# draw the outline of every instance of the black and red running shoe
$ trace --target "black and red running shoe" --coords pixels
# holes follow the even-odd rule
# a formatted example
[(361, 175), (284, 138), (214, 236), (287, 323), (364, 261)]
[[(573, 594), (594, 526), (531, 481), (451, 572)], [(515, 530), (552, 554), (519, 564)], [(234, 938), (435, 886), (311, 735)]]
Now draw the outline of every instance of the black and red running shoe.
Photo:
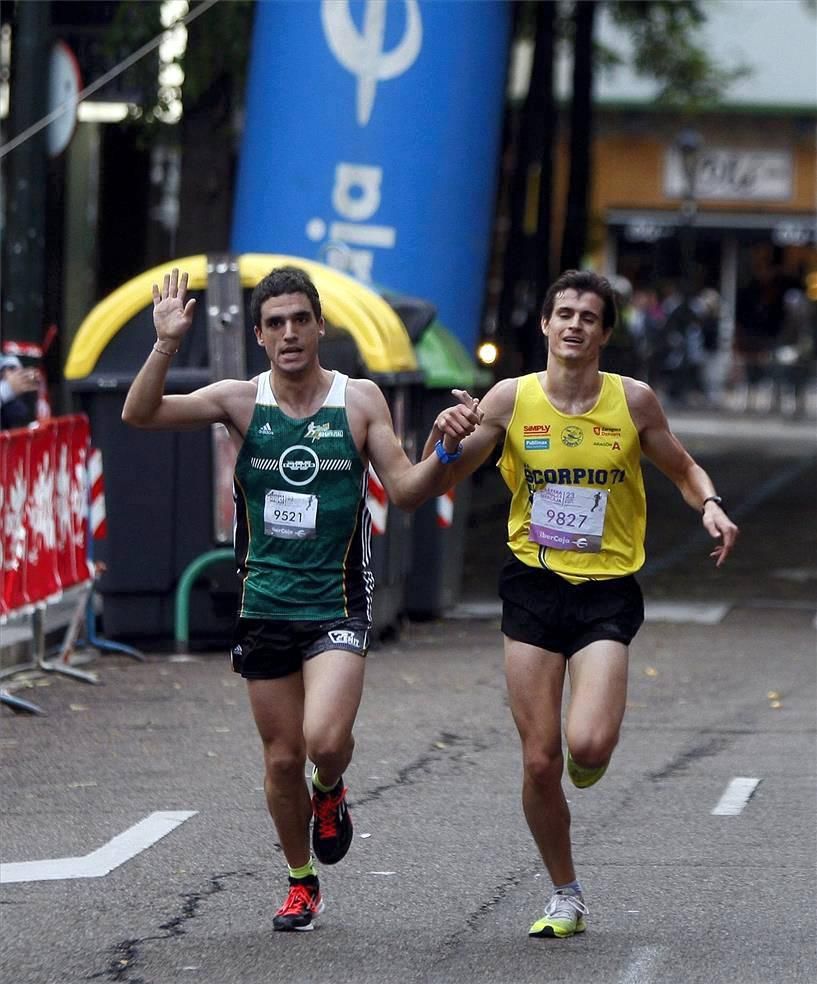
[(312, 835), (313, 854), (321, 864), (330, 865), (338, 862), (347, 854), (353, 835), (353, 826), (346, 800), (347, 789), (343, 785), (342, 776), (333, 789), (325, 793), (313, 787), (312, 803), (314, 819)]
[(290, 889), (286, 899), (273, 918), (273, 928), (277, 931), (313, 931), (316, 918), (323, 912), (325, 907), (320, 890), (318, 878), (314, 876), (308, 876), (302, 879), (289, 878)]

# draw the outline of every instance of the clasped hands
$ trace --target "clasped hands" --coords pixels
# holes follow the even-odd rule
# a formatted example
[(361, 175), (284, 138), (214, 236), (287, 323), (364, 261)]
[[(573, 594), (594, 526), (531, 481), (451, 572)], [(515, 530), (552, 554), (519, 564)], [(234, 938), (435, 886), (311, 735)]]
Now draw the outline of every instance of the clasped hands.
[(442, 411), (435, 420), (434, 426), (442, 437), (444, 447), (449, 452), (453, 453), (464, 438), (473, 433), (484, 417), (484, 413), (479, 406), (479, 399), (471, 397), (466, 390), (455, 389), (451, 391), (458, 403)]

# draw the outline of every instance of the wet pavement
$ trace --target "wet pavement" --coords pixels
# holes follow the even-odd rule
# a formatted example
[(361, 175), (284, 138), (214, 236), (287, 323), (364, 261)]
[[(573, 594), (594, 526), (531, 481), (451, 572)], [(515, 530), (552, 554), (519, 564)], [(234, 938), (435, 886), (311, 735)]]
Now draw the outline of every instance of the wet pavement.
[[(93, 661), (101, 686), (40, 674), (26, 689), (48, 714), (40, 718), (0, 709), (0, 861), (0, 977), (16, 984), (290, 984), (539, 984), (543, 981), (614, 984), (805, 984), (815, 979), (815, 686), (817, 438), (810, 429), (739, 420), (726, 424), (689, 416), (673, 426), (714, 479), (743, 529), (738, 547), (722, 571), (713, 568), (698, 520), (668, 480), (647, 468), (649, 506), (648, 567), (640, 579), (653, 614), (632, 644), (628, 712), (609, 774), (593, 790), (570, 791), (576, 864), (590, 905), (589, 932), (569, 941), (529, 940), (527, 926), (541, 911), (549, 887), (521, 814), (519, 747), (505, 697), (494, 582), (502, 555), (505, 494), (493, 469), (476, 479), (460, 617), (406, 624), (399, 637), (384, 641), (371, 652), (348, 782), (356, 835), (347, 860), (320, 873), (328, 908), (314, 934), (274, 935), (269, 924), (284, 891), (284, 865), (263, 801), (260, 749), (241, 681), (230, 671), (224, 652), (150, 653), (144, 664), (113, 653)], [(751, 797), (731, 816), (716, 811), (737, 779), (754, 783)], [(55, 878), (40, 880), (44, 862)]]

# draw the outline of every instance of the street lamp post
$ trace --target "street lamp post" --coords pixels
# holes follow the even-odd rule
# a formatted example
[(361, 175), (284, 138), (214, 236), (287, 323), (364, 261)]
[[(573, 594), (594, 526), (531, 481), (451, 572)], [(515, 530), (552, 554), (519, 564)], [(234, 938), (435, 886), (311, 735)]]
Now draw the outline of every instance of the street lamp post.
[(684, 300), (688, 305), (693, 295), (694, 235), (693, 229), (697, 215), (697, 169), (702, 140), (701, 135), (693, 129), (685, 128), (679, 134), (676, 140), (676, 148), (679, 154), (684, 181), (683, 195), (680, 213), (681, 221), (681, 250), (683, 289)]
[(683, 129), (676, 138), (675, 147), (681, 167), (683, 183), (679, 216), (679, 240), (681, 268), (680, 301), (668, 317), (665, 328), (668, 351), (665, 367), (668, 371), (669, 397), (683, 402), (691, 389), (699, 389), (695, 328), (696, 317), (692, 305), (694, 290), (694, 227), (697, 209), (696, 182), (699, 153), (702, 141), (700, 135), (692, 129)]

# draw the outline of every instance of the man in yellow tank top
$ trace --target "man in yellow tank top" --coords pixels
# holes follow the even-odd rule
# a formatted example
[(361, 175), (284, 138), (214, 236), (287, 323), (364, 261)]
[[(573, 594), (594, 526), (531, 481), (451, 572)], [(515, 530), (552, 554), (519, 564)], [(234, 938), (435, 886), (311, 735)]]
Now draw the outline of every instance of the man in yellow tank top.
[[(461, 457), (451, 465), (452, 484), (474, 471), (502, 441), (499, 469), (511, 493), (508, 528), (510, 555), (500, 577), (506, 677), (511, 709), (521, 739), (524, 771), (522, 797), (526, 820), (553, 883), (552, 895), (528, 933), (533, 936), (566, 937), (585, 930), (587, 909), (572, 859), (569, 810), (562, 788), (562, 695), (566, 671), (571, 679), (571, 698), (566, 717), (567, 775), (581, 789), (601, 779), (617, 743), (626, 701), (628, 646), (643, 621), (643, 599), (634, 574), (643, 565), (646, 506), (639, 459), (643, 453), (676, 484), (688, 505), (701, 513), (703, 526), (716, 542), (711, 555), (720, 567), (734, 546), (738, 531), (721, 506), (712, 481), (673, 435), (655, 393), (644, 382), (599, 371), (600, 354), (613, 329), (617, 315), (613, 291), (607, 279), (587, 271), (567, 271), (550, 286), (543, 305), (541, 325), (549, 349), (545, 371), (499, 381), (479, 404), (484, 417), (478, 429), (464, 441)], [(447, 426), (447, 410), (439, 415), (423, 454), (428, 455)]]

